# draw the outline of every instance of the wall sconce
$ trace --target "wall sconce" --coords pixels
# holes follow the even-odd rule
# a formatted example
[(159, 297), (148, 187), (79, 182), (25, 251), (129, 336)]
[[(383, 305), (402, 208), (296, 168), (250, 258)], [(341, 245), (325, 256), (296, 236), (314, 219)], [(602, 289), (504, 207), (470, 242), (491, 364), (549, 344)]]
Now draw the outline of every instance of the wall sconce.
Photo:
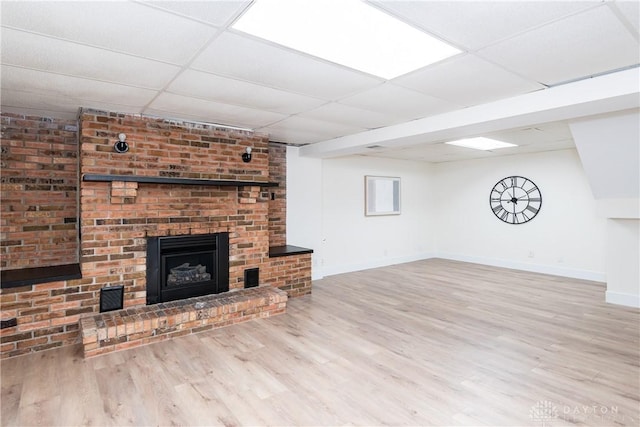
[(128, 151), (129, 150), (129, 146), (127, 142), (126, 141), (126, 134), (122, 133), (121, 132), (118, 136), (118, 140), (115, 144), (114, 146), (114, 150), (118, 153), (124, 153)]
[(247, 163), (251, 161), (252, 158), (251, 153), (252, 150), (251, 147), (247, 147), (245, 151), (246, 152), (242, 154), (242, 158), (243, 162)]

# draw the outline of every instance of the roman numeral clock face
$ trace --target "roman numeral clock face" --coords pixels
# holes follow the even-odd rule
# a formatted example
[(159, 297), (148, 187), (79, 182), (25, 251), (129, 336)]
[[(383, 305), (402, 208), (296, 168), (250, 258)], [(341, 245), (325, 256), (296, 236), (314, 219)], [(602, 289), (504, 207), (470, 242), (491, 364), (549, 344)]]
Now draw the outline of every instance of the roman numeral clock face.
[(522, 224), (527, 222), (534, 218), (540, 210), (542, 202), (542, 198), (541, 193), (537, 186), (529, 179), (519, 176), (510, 176), (499, 181), (493, 188), (490, 195), (490, 205), (493, 212), (498, 219), (510, 224)]

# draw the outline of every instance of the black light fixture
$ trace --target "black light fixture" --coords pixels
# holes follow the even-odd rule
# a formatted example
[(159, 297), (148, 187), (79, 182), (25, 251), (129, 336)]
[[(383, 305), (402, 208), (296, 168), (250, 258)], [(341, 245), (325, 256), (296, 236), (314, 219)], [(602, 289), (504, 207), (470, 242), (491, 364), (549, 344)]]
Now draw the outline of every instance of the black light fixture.
[(125, 153), (129, 150), (129, 146), (127, 142), (126, 141), (126, 134), (122, 133), (121, 132), (118, 136), (118, 140), (115, 144), (114, 146), (114, 150), (118, 153)]
[(246, 152), (242, 154), (242, 158), (243, 162), (247, 163), (251, 161), (252, 158), (251, 153), (252, 150), (251, 147), (247, 147), (245, 151)]

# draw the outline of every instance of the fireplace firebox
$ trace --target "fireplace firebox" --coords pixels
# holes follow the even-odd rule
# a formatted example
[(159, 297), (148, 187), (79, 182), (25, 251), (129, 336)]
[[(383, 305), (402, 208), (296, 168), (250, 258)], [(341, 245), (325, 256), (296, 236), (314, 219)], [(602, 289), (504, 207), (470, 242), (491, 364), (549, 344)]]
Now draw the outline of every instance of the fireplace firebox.
[(229, 291), (229, 233), (216, 233), (203, 235), (157, 237), (147, 238), (147, 304), (152, 304)]

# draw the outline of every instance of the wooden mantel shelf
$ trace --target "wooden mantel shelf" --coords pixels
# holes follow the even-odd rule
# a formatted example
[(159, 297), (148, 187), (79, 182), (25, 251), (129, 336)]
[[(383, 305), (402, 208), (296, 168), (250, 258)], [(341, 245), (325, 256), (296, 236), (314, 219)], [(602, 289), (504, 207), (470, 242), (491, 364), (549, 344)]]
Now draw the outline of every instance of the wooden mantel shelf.
[(111, 175), (89, 174), (83, 174), (82, 180), (89, 182), (112, 182), (116, 181), (123, 182), (135, 182), (140, 183), (163, 184), (191, 185), (204, 186), (216, 186), (239, 187), (249, 186), (270, 187), (277, 187), (279, 183), (271, 182), (243, 181), (227, 180), (218, 180), (196, 179), (186, 178), (164, 177), (149, 176), (127, 175)]

